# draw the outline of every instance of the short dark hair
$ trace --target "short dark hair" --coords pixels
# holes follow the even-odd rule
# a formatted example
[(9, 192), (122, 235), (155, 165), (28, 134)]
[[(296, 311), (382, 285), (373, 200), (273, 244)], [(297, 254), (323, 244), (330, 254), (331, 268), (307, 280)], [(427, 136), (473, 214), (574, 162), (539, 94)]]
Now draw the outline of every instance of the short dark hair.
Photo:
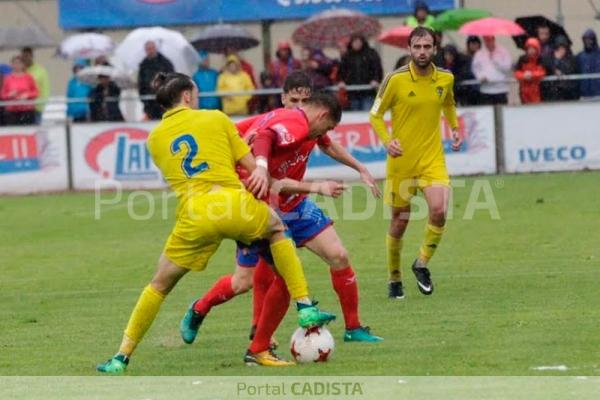
[(310, 94), (312, 96), (306, 100), (305, 104), (310, 105), (326, 108), (331, 118), (336, 124), (340, 122), (342, 113), (342, 109), (340, 104), (336, 97), (333, 94), (321, 91)]
[(433, 40), (433, 45), (436, 46), (438, 45), (437, 40), (436, 33), (432, 29), (422, 26), (418, 26), (411, 32), (408, 39), (409, 47), (411, 46), (413, 38), (419, 38), (427, 36), (431, 36)]
[(30, 47), (23, 47), (21, 51), (22, 53), (26, 53), (33, 54), (33, 49)]
[(191, 78), (187, 75), (180, 73), (165, 73), (159, 72), (152, 81), (152, 87), (154, 88), (156, 95), (156, 100), (164, 109), (168, 109), (172, 108), (180, 102), (182, 93), (187, 90), (193, 90), (194, 84)]
[(288, 74), (284, 82), (283, 89), (283, 93), (288, 93), (294, 89), (307, 88), (312, 92), (313, 86), (311, 78), (304, 72), (300, 70), (295, 70)]

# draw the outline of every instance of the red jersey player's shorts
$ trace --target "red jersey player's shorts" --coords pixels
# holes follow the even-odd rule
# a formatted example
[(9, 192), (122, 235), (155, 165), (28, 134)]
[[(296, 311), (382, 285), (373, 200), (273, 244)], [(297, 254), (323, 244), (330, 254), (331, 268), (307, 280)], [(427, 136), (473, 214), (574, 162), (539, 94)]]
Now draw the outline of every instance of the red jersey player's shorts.
[[(319, 235), (320, 233), (333, 224), (333, 222), (313, 201), (308, 198), (304, 198), (296, 207), (289, 212), (284, 213), (280, 212), (279, 215), (287, 226), (286, 234), (294, 241), (297, 247), (302, 247), (307, 242)], [(259, 257), (263, 257), (269, 264), (274, 265), (268, 241), (262, 241), (254, 242), (249, 246), (238, 241), (237, 248), (236, 257), (238, 265), (244, 267), (255, 267), (258, 262)]]

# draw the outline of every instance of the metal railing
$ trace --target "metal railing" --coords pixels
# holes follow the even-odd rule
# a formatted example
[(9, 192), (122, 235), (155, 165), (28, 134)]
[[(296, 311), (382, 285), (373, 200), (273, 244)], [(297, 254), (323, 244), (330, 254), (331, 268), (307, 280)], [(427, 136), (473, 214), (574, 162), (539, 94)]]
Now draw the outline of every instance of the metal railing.
[[(22, 100), (0, 101), (0, 107), (19, 105), (58, 104), (81, 103), (91, 103), (94, 101), (89, 98), (68, 98), (64, 96), (53, 96), (47, 99)], [(278, 95), (283, 92), (282, 88), (270, 88), (266, 89), (258, 89), (247, 91), (205, 92), (199, 94), (199, 98), (214, 97), (239, 96), (244, 95), (259, 96), (274, 95)], [(590, 74), (581, 74), (557, 76), (555, 75), (545, 77), (540, 81), (547, 82), (596, 79), (600, 79), (600, 73), (594, 73)], [(108, 102), (121, 101), (137, 101), (154, 100), (156, 95), (126, 95), (118, 97), (105, 97), (104, 101)], [(370, 85), (346, 85), (343, 89), (349, 92), (371, 90), (377, 89), (377, 87)], [(482, 85), (481, 81), (474, 79), (472, 80), (466, 80), (459, 83), (460, 86), (467, 86)], [(485, 83), (505, 83), (509, 84), (519, 82), (514, 78), (509, 79), (489, 82)], [(340, 85), (334, 85), (322, 89), (336, 92), (342, 89)]]

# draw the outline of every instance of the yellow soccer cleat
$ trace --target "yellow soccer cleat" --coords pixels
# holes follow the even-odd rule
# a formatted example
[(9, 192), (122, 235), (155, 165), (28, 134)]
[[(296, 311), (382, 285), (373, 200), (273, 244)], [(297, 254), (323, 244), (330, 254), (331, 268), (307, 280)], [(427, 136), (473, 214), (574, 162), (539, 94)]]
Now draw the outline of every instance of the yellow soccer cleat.
[(252, 353), (249, 349), (244, 357), (244, 362), (249, 366), (265, 366), (282, 367), (295, 365), (295, 362), (291, 361), (287, 361), (282, 359), (278, 356), (271, 350), (267, 350), (259, 353)]

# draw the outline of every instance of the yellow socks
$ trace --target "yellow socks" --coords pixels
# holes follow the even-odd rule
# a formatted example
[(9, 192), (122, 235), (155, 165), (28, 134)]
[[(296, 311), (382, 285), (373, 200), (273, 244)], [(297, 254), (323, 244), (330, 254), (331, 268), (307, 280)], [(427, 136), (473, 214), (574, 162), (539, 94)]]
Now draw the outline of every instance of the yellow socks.
[(142, 339), (154, 320), (165, 297), (165, 296), (150, 285), (147, 285), (144, 289), (138, 300), (131, 314), (119, 352), (129, 357), (136, 346)]
[(284, 280), (292, 298), (296, 300), (308, 297), (308, 286), (304, 275), (304, 271), (292, 240), (288, 238), (271, 244), (270, 247), (273, 259), (277, 270)]
[(439, 227), (432, 225), (428, 223), (425, 228), (425, 235), (424, 239), (420, 248), (420, 259), (425, 262), (429, 261), (434, 254), (440, 242), (445, 229), (443, 227)]
[(396, 238), (388, 234), (386, 236), (387, 262), (389, 277), (389, 281), (394, 282), (400, 282), (402, 279), (402, 275), (400, 263), (401, 259), (401, 253), (403, 242), (402, 238)]

